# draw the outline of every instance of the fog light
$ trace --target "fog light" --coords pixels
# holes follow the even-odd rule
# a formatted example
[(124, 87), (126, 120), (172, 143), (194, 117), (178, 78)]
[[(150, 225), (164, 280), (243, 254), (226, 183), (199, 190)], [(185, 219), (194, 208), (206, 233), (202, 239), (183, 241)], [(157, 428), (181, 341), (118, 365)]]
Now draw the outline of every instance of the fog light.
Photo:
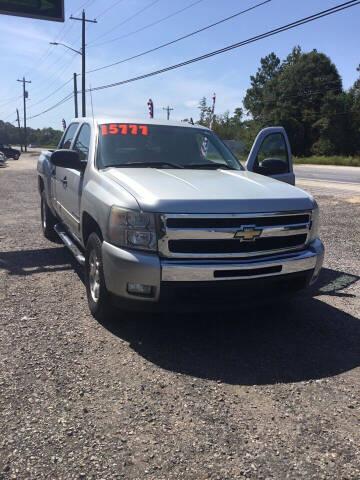
[(148, 296), (152, 294), (153, 290), (153, 286), (145, 285), (137, 283), (128, 283), (127, 285), (127, 289), (128, 293), (140, 295), (144, 295)]

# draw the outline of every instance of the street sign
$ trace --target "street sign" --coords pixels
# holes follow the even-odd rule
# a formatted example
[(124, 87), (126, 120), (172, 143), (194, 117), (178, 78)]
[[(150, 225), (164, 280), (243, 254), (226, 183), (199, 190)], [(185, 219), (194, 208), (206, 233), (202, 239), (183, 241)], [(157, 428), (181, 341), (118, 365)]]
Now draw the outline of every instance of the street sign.
[(64, 22), (64, 0), (0, 0), (0, 14), (4, 14), (38, 19), (62, 22)]

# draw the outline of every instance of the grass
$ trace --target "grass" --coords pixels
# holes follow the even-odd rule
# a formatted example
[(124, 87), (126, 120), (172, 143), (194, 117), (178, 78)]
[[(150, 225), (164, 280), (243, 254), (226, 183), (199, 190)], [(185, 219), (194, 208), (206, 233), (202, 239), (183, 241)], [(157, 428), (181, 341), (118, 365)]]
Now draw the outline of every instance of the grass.
[(360, 157), (354, 157), (348, 156), (350, 157), (335, 155), (333, 156), (322, 156), (300, 157), (293, 157), (294, 164), (302, 164), (325, 165), (332, 165), (347, 166), (351, 166), (360, 167)]

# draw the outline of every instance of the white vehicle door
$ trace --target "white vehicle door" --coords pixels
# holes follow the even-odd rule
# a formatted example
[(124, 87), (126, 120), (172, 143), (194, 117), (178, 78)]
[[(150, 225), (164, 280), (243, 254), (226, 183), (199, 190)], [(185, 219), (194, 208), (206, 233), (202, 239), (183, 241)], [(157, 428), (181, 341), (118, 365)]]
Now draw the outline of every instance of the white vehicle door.
[[(64, 193), (61, 200), (62, 216), (63, 221), (67, 225), (71, 232), (78, 236), (80, 232), (80, 205), (83, 185), (84, 173), (85, 168), (81, 171), (73, 169), (67, 168), (64, 169), (66, 178), (63, 184)], [(81, 126), (72, 145), (72, 149), (78, 152), (80, 156), (80, 160), (86, 164), (88, 160), (91, 137), (91, 128), (89, 124), (85, 123), (81, 125)]]
[(254, 172), (263, 175), (271, 177), (290, 184), (295, 185), (295, 176), (293, 170), (293, 165), (290, 144), (286, 133), (283, 127), (269, 127), (260, 131), (254, 142), (246, 163), (246, 170)]

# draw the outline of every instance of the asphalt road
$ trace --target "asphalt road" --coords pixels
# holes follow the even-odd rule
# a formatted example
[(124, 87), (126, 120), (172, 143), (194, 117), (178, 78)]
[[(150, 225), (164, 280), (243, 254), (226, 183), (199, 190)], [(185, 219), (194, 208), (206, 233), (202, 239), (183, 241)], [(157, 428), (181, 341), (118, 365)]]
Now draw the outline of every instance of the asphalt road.
[(309, 165), (295, 165), (294, 169), (297, 179), (311, 179), (329, 181), (343, 182), (350, 183), (356, 183), (360, 184), (360, 167), (327, 166)]
[(321, 234), (326, 247), (325, 265), (318, 284), (289, 303), (275, 297), (272, 305), (264, 309), (253, 303), (226, 314), (217, 312), (157, 317), (146, 314), (128, 314), (112, 318), (103, 324), (96, 322), (88, 312), (82, 272), (63, 245), (47, 241), (41, 234), (35, 164), (37, 159), (25, 156), (0, 171), (1, 210), (0, 219), (0, 480), (320, 480), (359, 480), (360, 295), (360, 186), (299, 179), (298, 185), (315, 195), (321, 210)]

